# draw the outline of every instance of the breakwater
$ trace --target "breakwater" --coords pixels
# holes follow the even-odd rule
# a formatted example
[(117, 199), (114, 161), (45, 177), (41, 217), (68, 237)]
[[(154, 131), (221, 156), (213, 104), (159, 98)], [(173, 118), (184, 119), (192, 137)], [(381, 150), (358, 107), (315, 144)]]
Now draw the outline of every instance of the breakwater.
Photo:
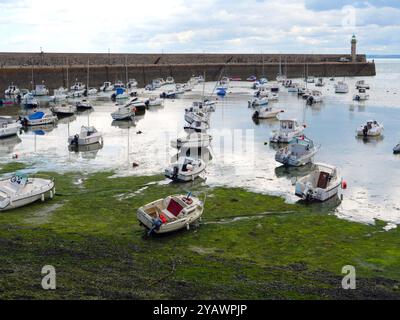
[(35, 53), (0, 53), (0, 85), (2, 89), (12, 82), (22, 88), (30, 89), (32, 85), (44, 82), (51, 90), (60, 86), (69, 86), (76, 81), (87, 82), (88, 64), (90, 72), (90, 86), (98, 87), (105, 81), (125, 80), (129, 78), (135, 78), (139, 81), (139, 85), (143, 86), (155, 78), (173, 76), (177, 82), (185, 82), (193, 75), (206, 74), (207, 80), (216, 80), (221, 74), (245, 79), (251, 75), (262, 76), (274, 79), (280, 70), (289, 77), (303, 77), (308, 71), (308, 75), (330, 77), (375, 76), (375, 63), (366, 61), (366, 55), (357, 55), (357, 62), (338, 62), (342, 58), (350, 59), (350, 55), (306, 55), (292, 54), (288, 55), (262, 54), (137, 54), (87, 54)]

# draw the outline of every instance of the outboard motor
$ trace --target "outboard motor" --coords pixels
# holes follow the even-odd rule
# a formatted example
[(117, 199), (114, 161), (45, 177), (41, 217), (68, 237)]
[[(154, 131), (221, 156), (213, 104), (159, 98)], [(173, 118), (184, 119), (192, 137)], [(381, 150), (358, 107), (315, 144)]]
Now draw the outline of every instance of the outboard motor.
[(149, 107), (150, 100), (149, 102), (148, 98), (145, 102), (146, 107)]
[(368, 128), (369, 127), (365, 126), (364, 125), (363, 132), (364, 137), (367, 137), (368, 135)]
[(116, 95), (114, 92), (111, 96), (111, 99), (114, 103), (116, 100)]
[(77, 146), (78, 144), (79, 135), (77, 134), (76, 134), (71, 142), (71, 145), (73, 145)]
[(307, 105), (312, 105), (314, 102), (314, 98), (311, 96), (310, 95), (307, 99)]
[(17, 99), (17, 103), (20, 104), (22, 102), (22, 98), (20, 94), (18, 94), (16, 98)]
[(87, 97), (88, 95), (88, 89), (85, 89), (83, 93), (83, 96)]
[(258, 119), (259, 117), (259, 111), (255, 111), (253, 115), (253, 119), (254, 118)]

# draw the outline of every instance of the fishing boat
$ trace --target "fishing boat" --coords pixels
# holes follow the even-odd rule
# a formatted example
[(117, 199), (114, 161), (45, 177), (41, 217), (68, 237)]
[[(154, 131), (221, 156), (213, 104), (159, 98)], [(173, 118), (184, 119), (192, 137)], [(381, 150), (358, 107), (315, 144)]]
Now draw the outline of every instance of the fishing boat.
[(269, 104), (269, 99), (267, 97), (263, 97), (261, 98), (254, 98), (248, 101), (248, 106), (250, 107), (265, 106)]
[(77, 110), (86, 110), (91, 109), (94, 107), (85, 99), (81, 100), (83, 101), (78, 101), (76, 102), (76, 106)]
[(73, 115), (77, 112), (77, 108), (75, 105), (71, 105), (63, 104), (59, 106), (55, 106), (51, 108), (51, 111), (59, 117), (67, 117)]
[(101, 144), (102, 138), (102, 137), (101, 133), (97, 131), (95, 127), (91, 126), (82, 126), (79, 134), (76, 134), (68, 138), (68, 144), (72, 146), (82, 146), (99, 143)]
[(325, 86), (325, 83), (323, 78), (321, 77), (319, 78), (318, 78), (315, 84), (316, 87), (321, 87)]
[(124, 106), (118, 107), (118, 108), (115, 112), (111, 113), (113, 120), (127, 120), (132, 119), (135, 115), (136, 108), (133, 106), (127, 105), (129, 106)]
[(179, 230), (185, 228), (189, 229), (191, 225), (201, 218), (204, 208), (204, 203), (199, 199), (188, 194), (187, 196), (183, 195), (172, 195), (165, 198), (157, 200), (139, 208), (137, 212), (137, 218), (141, 224), (147, 229), (149, 235), (153, 233), (158, 234), (163, 234)]
[(275, 118), (277, 117), (279, 113), (283, 113), (284, 111), (285, 110), (281, 110), (270, 107), (269, 106), (265, 107), (261, 107), (257, 106), (253, 115), (253, 118), (258, 119), (266, 119)]
[(0, 117), (0, 139), (7, 138), (12, 136), (17, 135), (22, 126), (20, 123), (14, 120), (10, 117)]
[(36, 98), (30, 93), (28, 93), (24, 95), (21, 101), (21, 104), (26, 108), (36, 108), (40, 105), (39, 104)]
[(400, 154), (400, 143), (398, 144), (394, 147), (393, 152), (395, 154)]
[(284, 120), (280, 120), (280, 129), (278, 130), (273, 131), (271, 136), (270, 138), (270, 142), (275, 143), (289, 143), (292, 139), (301, 135), (302, 135), (305, 128), (305, 125), (299, 125), (297, 121), (292, 119), (288, 119)]
[(44, 202), (45, 196), (48, 193), (50, 198), (54, 198), (55, 190), (54, 178), (34, 177), (29, 177), (25, 174), (21, 173), (16, 173), (10, 178), (0, 180), (0, 211), (10, 210), (30, 204), (40, 199)]
[(359, 80), (357, 81), (355, 86), (357, 90), (360, 89), (366, 89), (366, 90), (370, 89), (370, 85), (365, 82), (365, 80)]
[(13, 84), (11, 84), (5, 91), (5, 93), (4, 91), (5, 96), (16, 96), (20, 94), (20, 89), (18, 87)]
[(311, 105), (322, 102), (323, 101), (323, 97), (321, 92), (316, 90), (312, 90), (310, 95), (308, 96), (306, 101), (307, 105)]
[(165, 170), (165, 176), (170, 179), (174, 181), (185, 182), (192, 181), (197, 178), (205, 171), (206, 165), (204, 161), (200, 159), (196, 159), (189, 157), (180, 157), (177, 162), (173, 164)]
[(335, 85), (335, 93), (344, 94), (348, 93), (349, 92), (349, 88), (347, 84), (348, 83), (342, 82), (344, 81), (340, 81), (336, 84)]
[(354, 93), (353, 100), (356, 101), (364, 101), (369, 99), (369, 94), (367, 94), (366, 89), (362, 88), (361, 87), (355, 95)]
[(37, 111), (21, 119), (20, 118), (20, 123), (24, 126), (37, 126), (49, 124), (53, 124), (57, 122), (57, 117), (46, 113), (41, 111)]
[(44, 84), (39, 84), (41, 85), (36, 85), (34, 90), (31, 91), (31, 94), (34, 96), (45, 96), (49, 94), (49, 91)]
[(275, 156), (275, 160), (280, 163), (286, 166), (292, 166), (297, 167), (305, 165), (312, 162), (313, 158), (318, 151), (320, 147), (319, 146), (315, 146), (313, 141), (304, 136), (302, 137), (294, 137), (287, 147), (278, 150)]
[(102, 86), (100, 87), (100, 91), (103, 92), (109, 92), (114, 91), (114, 87), (111, 82), (104, 82)]
[(208, 134), (204, 133), (202, 133), (192, 132), (185, 137), (176, 139), (171, 141), (171, 147), (176, 149), (185, 148), (189, 149), (194, 148), (206, 148), (210, 146), (212, 140), (212, 136)]
[(376, 121), (374, 120), (369, 120), (371, 121), (367, 121), (367, 123), (362, 125), (358, 128), (356, 132), (357, 136), (368, 137), (377, 137), (382, 135), (384, 130), (384, 127)]
[(341, 186), (344, 190), (347, 187), (336, 167), (330, 165), (318, 163), (318, 164), (313, 165), (313, 171), (306, 176), (299, 179), (296, 184), (295, 191), (295, 195), (306, 201), (318, 201), (322, 202), (332, 198), (338, 195), (339, 189)]

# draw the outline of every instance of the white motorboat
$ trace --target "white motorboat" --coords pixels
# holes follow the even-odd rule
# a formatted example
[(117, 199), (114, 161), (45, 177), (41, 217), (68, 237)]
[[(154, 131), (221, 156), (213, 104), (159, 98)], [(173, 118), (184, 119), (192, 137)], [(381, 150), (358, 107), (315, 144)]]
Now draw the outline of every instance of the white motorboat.
[(5, 90), (5, 93), (4, 91), (5, 96), (16, 96), (20, 94), (21, 93), (20, 89), (16, 86), (12, 84)]
[(366, 90), (370, 89), (370, 85), (365, 82), (365, 80), (358, 80), (356, 83), (355, 87), (357, 88), (355, 89), (366, 89)]
[(185, 137), (176, 139), (171, 141), (171, 147), (178, 149), (183, 148), (205, 148), (210, 146), (212, 140), (212, 136), (208, 134), (204, 133), (202, 133), (192, 132)]
[(59, 88), (54, 90), (54, 94), (51, 98), (54, 102), (63, 101), (65, 101), (68, 97), (68, 90), (63, 87), (61, 87)]
[(200, 159), (196, 159), (188, 157), (180, 157), (177, 162), (173, 164), (165, 170), (165, 176), (170, 179), (174, 181), (187, 182), (192, 181), (201, 175), (205, 171), (206, 165), (204, 161)]
[(76, 108), (79, 110), (86, 110), (91, 109), (94, 107), (85, 99), (81, 100), (83, 101), (77, 101), (76, 104)]
[(321, 78), (318, 78), (315, 84), (316, 87), (321, 87), (325, 86), (325, 84), (324, 79), (320, 77)]
[(367, 94), (366, 89), (362, 88), (361, 87), (355, 95), (354, 93), (353, 100), (356, 101), (364, 101), (369, 99), (369, 94)]
[(323, 101), (323, 97), (321, 92), (316, 90), (312, 90), (310, 95), (308, 96), (306, 102), (307, 100), (307, 105), (311, 105), (322, 102)]
[(206, 113), (215, 112), (215, 109), (216, 111), (215, 105), (219, 102), (215, 101), (203, 100), (205, 101), (195, 101), (192, 103), (192, 107), (188, 110), (195, 112), (202, 112)]
[(292, 166), (297, 167), (305, 165), (312, 162), (315, 155), (319, 151), (319, 146), (315, 146), (312, 140), (305, 137), (294, 137), (288, 146), (277, 151), (275, 158), (276, 161), (285, 165), (286, 166)]
[(306, 78), (306, 82), (309, 83), (315, 83), (315, 78), (313, 76), (309, 76)]
[(165, 83), (166, 85), (170, 84), (169, 85), (175, 84), (175, 81), (173, 77), (171, 76), (170, 76), (166, 78)]
[(382, 135), (384, 130), (384, 127), (376, 121), (374, 120), (369, 120), (371, 121), (367, 121), (367, 123), (362, 125), (358, 128), (356, 132), (357, 136), (370, 137), (377, 137)]
[(124, 106), (118, 107), (118, 108), (115, 112), (111, 113), (113, 120), (127, 120), (132, 119), (135, 115), (136, 108), (134, 106), (128, 105), (129, 106)]
[(39, 105), (38, 100), (30, 93), (28, 93), (24, 95), (21, 101), (21, 104), (26, 108), (37, 108)]
[(109, 92), (114, 91), (114, 87), (111, 82), (104, 82), (102, 86), (100, 87), (100, 91), (103, 92)]
[(343, 190), (346, 187), (339, 173), (337, 168), (333, 166), (325, 164), (314, 164), (313, 167), (313, 171), (308, 175), (299, 179), (296, 184), (295, 191), (295, 195), (306, 201), (319, 201), (323, 202), (338, 195), (339, 189), (342, 185)]
[(16, 121), (9, 117), (0, 117), (0, 138), (5, 138), (17, 135), (22, 126), (20, 123)]
[(395, 154), (399, 154), (400, 152), (400, 143), (398, 144), (394, 147), (393, 152)]
[(147, 101), (144, 101), (140, 100), (136, 97), (135, 97), (125, 106), (134, 106), (136, 109), (136, 111), (145, 111), (147, 107)]
[(221, 90), (227, 90), (229, 87), (230, 79), (228, 77), (224, 77), (218, 82), (217, 86), (217, 90), (223, 89)]
[(208, 113), (205, 113), (200, 111), (196, 112), (190, 110), (192, 109), (186, 109), (184, 118), (186, 122), (187, 122), (190, 124), (196, 121), (199, 122), (204, 122), (208, 123), (210, 118)]
[(86, 87), (83, 83), (79, 82), (76, 82), (70, 89), (73, 91), (84, 91)]
[(68, 140), (68, 144), (72, 146), (81, 146), (99, 143), (101, 144), (102, 138), (102, 137), (101, 133), (97, 131), (95, 127), (91, 126), (82, 126), (81, 129), (80, 133), (69, 137)]
[(156, 97), (150, 97), (149, 99), (145, 101), (145, 105), (146, 104), (149, 106), (162, 106), (164, 104), (164, 100), (160, 98)]
[(151, 86), (156, 89), (159, 88), (161, 88), (165, 83), (165, 82), (162, 78), (158, 78), (153, 80), (152, 81)]
[(299, 83), (292, 83), (288, 88), (288, 92), (291, 93), (298, 93), (300, 85)]
[(125, 89), (125, 85), (121, 80), (117, 80), (114, 84), (113, 87), (114, 91), (118, 89), (118, 88), (122, 88)]
[(71, 105), (63, 104), (59, 106), (55, 106), (51, 108), (51, 111), (55, 114), (60, 117), (65, 117), (70, 116), (76, 113), (77, 112), (77, 108), (75, 105)]
[(257, 106), (253, 115), (253, 118), (258, 119), (264, 119), (277, 118), (278, 114), (284, 112), (284, 110), (276, 109), (268, 106), (266, 107), (261, 107)]
[(301, 135), (302, 135), (305, 128), (305, 125), (299, 125), (297, 121), (292, 119), (288, 120), (280, 120), (280, 129), (278, 130), (273, 131), (271, 136), (270, 138), (270, 142), (275, 143), (289, 143), (292, 139)]
[(345, 94), (349, 92), (349, 88), (347, 84), (348, 83), (342, 82), (344, 81), (340, 81), (336, 84), (335, 85), (335, 93)]
[(48, 192), (50, 198), (54, 198), (55, 190), (54, 178), (34, 177), (28, 177), (27, 175), (20, 173), (16, 173), (11, 178), (5, 179), (0, 181), (0, 211), (10, 210), (30, 204), (40, 199), (44, 202), (45, 196)]
[(53, 124), (57, 122), (57, 117), (46, 113), (41, 111), (37, 111), (27, 116), (20, 120), (22, 125), (25, 126), (37, 126), (49, 124)]
[(130, 78), (126, 85), (126, 88), (130, 90), (135, 89), (136, 89), (138, 85), (138, 81), (137, 80), (132, 78), (131, 80)]
[[(128, 99), (130, 96), (127, 91), (122, 87), (118, 87), (120, 88), (116, 88), (114, 92), (110, 97), (113, 101), (119, 99)], [(115, 89), (115, 84), (114, 87)]]
[(254, 98), (248, 101), (248, 106), (251, 107), (261, 106), (265, 106), (269, 104), (269, 99), (267, 97), (264, 97), (260, 98)]
[(195, 223), (196, 221), (200, 219), (204, 209), (204, 203), (197, 198), (193, 197), (189, 195), (173, 195), (166, 198), (157, 200), (139, 208), (137, 212), (137, 217), (140, 223), (148, 230), (148, 234), (156, 233), (157, 234), (163, 234), (179, 230), (185, 228), (189, 229), (191, 224)]
[(298, 89), (298, 96), (302, 96), (307, 93), (308, 89), (307, 88), (303, 86), (300, 86), (296, 89)]
[(265, 97), (266, 98), (271, 101), (274, 100), (278, 100), (279, 96), (280, 95), (276, 92), (271, 92), (270, 88), (263, 86), (265, 87), (261, 87), (254, 93), (254, 97), (259, 98)]
[(208, 122), (200, 121), (195, 121), (183, 127), (185, 131), (190, 133), (194, 131), (195, 132), (204, 132), (210, 128), (210, 126)]
[(34, 96), (45, 96), (49, 94), (49, 91), (44, 84), (39, 84), (41, 85), (36, 85), (34, 90), (31, 91), (31, 94)]

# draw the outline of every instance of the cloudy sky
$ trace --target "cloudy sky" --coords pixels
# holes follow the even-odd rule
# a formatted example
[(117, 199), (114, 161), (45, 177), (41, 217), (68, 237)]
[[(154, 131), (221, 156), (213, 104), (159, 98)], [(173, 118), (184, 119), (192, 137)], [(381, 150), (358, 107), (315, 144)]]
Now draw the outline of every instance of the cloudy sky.
[(41, 47), (48, 52), (105, 52), (109, 49), (113, 52), (209, 52), (288, 53), (292, 52), (305, 53), (340, 53), (349, 51), (350, 36), (355, 32), (359, 40), (359, 52), (371, 54), (400, 54), (400, 0), (370, 0), (366, 1), (330, 0), (149, 0), (64, 0), (0, 0), (0, 51), (39, 51)]

